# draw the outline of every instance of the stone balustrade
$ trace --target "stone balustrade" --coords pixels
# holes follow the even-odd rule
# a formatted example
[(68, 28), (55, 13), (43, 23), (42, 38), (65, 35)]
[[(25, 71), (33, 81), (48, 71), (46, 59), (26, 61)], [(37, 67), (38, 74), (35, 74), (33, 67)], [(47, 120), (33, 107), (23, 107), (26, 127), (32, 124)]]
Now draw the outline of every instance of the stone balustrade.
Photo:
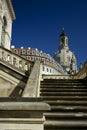
[(87, 62), (85, 62), (84, 66), (81, 68), (80, 69), (76, 74), (72, 75), (42, 75), (42, 79), (83, 79), (87, 78)]
[(73, 79), (75, 77), (72, 75), (42, 75), (42, 79)]
[(74, 78), (79, 79), (85, 79), (87, 76), (87, 62), (85, 62), (84, 66), (81, 68), (80, 69), (78, 72), (78, 74), (77, 72), (74, 76)]
[(31, 62), (28, 60), (27, 60), (24, 58), (16, 54), (5, 48), (1, 47), (0, 48), (0, 59), (3, 63), (4, 62), (11, 67), (15, 68), (16, 69), (25, 73), (25, 72), (29, 72), (30, 71), (32, 66), (33, 66), (33, 62)]

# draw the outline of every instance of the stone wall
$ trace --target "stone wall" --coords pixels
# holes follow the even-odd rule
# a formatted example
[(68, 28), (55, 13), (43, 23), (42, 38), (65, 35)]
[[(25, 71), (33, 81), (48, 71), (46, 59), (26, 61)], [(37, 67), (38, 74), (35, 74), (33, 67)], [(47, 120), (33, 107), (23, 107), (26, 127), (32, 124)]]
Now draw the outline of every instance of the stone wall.
[(43, 117), (43, 113), (47, 110), (50, 110), (50, 108), (48, 104), (44, 103), (39, 100), (29, 99), (22, 99), (22, 97), (19, 101), (19, 99), (15, 99), (9, 98), (7, 102), (7, 99), (3, 99), (1, 100), (0, 98), (0, 130), (42, 130), (44, 129), (44, 125), (43, 124), (45, 120), (44, 115)]

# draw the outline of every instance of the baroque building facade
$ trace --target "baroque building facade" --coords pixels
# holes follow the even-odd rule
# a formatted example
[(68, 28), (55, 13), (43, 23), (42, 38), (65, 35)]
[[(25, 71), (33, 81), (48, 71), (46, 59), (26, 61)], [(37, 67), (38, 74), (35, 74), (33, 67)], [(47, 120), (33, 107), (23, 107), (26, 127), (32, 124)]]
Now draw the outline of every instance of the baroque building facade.
[(62, 32), (60, 35), (59, 40), (59, 47), (57, 52), (55, 52), (54, 57), (55, 60), (60, 64), (61, 64), (62, 68), (63, 66), (64, 71), (68, 73), (69, 74), (73, 74), (77, 72), (77, 65), (76, 58), (73, 52), (70, 51), (68, 43), (68, 36), (65, 34), (64, 29), (63, 27)]
[[(87, 111), (86, 105), (86, 101), (87, 97), (86, 96), (87, 76), (87, 64), (85, 64), (85, 67), (80, 69), (82, 70), (76, 75), (60, 75), (65, 73), (62, 66), (57, 62), (48, 54), (42, 52), (37, 49), (25, 48), (19, 48), (11, 47), (11, 51), (10, 48), (11, 34), (11, 30), (12, 21), (15, 17), (11, 2), (11, 0), (0, 0), (1, 3), (0, 6), (2, 10), (3, 14), (3, 16), (1, 12), (0, 21), (0, 30), (1, 36), (0, 34), (1, 39), (0, 44), (0, 130), (46, 130), (65, 129), (73, 129), (73, 130), (81, 128), (81, 130), (86, 129), (87, 129), (87, 121), (86, 123), (87, 118), (86, 109)], [(60, 39), (61, 43), (59, 48), (62, 53), (65, 48), (66, 52), (70, 52), (64, 57), (68, 56), (71, 56), (71, 61), (73, 69), (70, 70), (76, 70), (73, 66), (76, 65), (76, 61), (75, 56), (71, 52), (68, 47), (67, 36), (63, 33), (61, 37), (60, 35)], [(49, 73), (53, 75), (42, 75), (41, 68), (42, 66), (43, 68), (43, 74), (47, 74)], [(9, 17), (10, 17), (10, 21), (11, 23), (9, 23), (8, 18)], [(6, 10), (7, 14), (6, 16), (5, 12)], [(72, 113), (70, 114), (70, 116), (68, 112)], [(58, 75), (54, 75), (52, 74), (57, 74)], [(68, 64), (68, 68), (70, 67)], [(25, 73), (28, 72), (30, 73)], [(82, 79), (84, 80), (79, 80)], [(76, 88), (78, 87), (79, 89)], [(84, 112), (85, 109), (85, 114)], [(64, 120), (67, 119), (66, 121)], [(79, 118), (79, 123), (78, 121)]]
[(19, 48), (15, 48), (15, 46), (11, 46), (11, 50), (12, 52), (17, 54), (18, 55), (19, 55), (28, 60), (34, 62), (37, 60), (41, 61), (42, 63), (42, 74), (64, 74), (64, 72), (63, 68), (59, 63), (54, 60), (54, 58), (53, 58), (48, 54), (45, 53), (41, 51), (36, 48), (37, 49), (33, 48), (22, 48), (24, 47)]

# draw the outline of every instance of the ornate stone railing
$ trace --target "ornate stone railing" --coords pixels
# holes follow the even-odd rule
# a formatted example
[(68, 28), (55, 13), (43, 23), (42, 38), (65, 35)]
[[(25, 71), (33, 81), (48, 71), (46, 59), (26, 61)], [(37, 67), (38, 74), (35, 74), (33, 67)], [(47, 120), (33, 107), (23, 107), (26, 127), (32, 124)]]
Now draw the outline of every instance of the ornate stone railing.
[(42, 79), (74, 79), (74, 76), (72, 75), (42, 75)]
[(85, 62), (84, 66), (81, 68), (80, 69), (77, 74), (74, 75), (74, 78), (77, 79), (85, 79), (87, 76), (87, 62)]
[(31, 69), (33, 65), (33, 63), (28, 60), (27, 60), (24, 58), (12, 52), (11, 51), (0, 46), (0, 62), (2, 62), (9, 66), (9, 67), (13, 67), (12, 68), (17, 70), (18, 71), (25, 73), (26, 72), (30, 72)]
[(76, 74), (72, 75), (42, 75), (42, 79), (83, 79), (87, 78), (87, 63), (86, 61), (84, 65)]

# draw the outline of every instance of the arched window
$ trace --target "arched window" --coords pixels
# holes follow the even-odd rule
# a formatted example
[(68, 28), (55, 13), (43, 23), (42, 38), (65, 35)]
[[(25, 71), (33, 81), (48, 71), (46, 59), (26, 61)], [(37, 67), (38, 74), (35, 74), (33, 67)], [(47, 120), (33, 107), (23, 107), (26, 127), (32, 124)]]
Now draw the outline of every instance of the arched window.
[(49, 72), (49, 69), (47, 67), (47, 72)]
[(43, 71), (45, 71), (45, 67), (43, 65)]
[(4, 61), (4, 51), (2, 51), (2, 58)]
[(64, 43), (64, 38), (63, 39), (62, 37), (61, 42)]
[(16, 58), (14, 56), (13, 60), (13, 64), (15, 67), (16, 63)]
[(7, 20), (5, 16), (3, 17), (3, 21), (5, 28), (7, 25)]
[(11, 57), (8, 53), (7, 57), (7, 61), (10, 62)]
[(21, 70), (22, 66), (22, 61), (20, 59), (19, 63), (19, 67)]

